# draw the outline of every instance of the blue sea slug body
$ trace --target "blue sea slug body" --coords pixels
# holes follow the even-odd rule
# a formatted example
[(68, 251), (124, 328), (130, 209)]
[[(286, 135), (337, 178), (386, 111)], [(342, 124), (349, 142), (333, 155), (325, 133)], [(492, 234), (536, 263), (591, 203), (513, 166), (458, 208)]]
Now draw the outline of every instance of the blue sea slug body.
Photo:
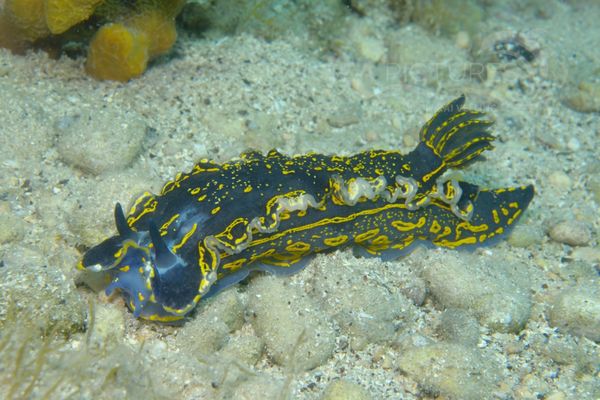
[(266, 155), (256, 152), (243, 153), (239, 160), (221, 164), (202, 159), (189, 173), (181, 173), (165, 184), (159, 194), (145, 193), (135, 200), (126, 215), (118, 203), (115, 208), (117, 234), (87, 251), (79, 265), (79, 269), (106, 274), (111, 279), (106, 292), (120, 291), (136, 317), (167, 322), (180, 320), (193, 310), (199, 301), (245, 278), (252, 271), (291, 274), (305, 267), (311, 255), (344, 246), (354, 246), (365, 254), (390, 259), (402, 255), (411, 244), (423, 241), (447, 248), (484, 244), (503, 234), (517, 221), (532, 199), (534, 190), (532, 185), (490, 190), (466, 182), (444, 179), (442, 174), (450, 168), (460, 168), (477, 159), (481, 153), (492, 148), (494, 137), (489, 131), (491, 122), (482, 118), (481, 112), (463, 109), (464, 99), (463, 95), (437, 112), (421, 129), (419, 143), (413, 151), (404, 155), (396, 151), (372, 150), (349, 156), (309, 154), (290, 157), (273, 150)]

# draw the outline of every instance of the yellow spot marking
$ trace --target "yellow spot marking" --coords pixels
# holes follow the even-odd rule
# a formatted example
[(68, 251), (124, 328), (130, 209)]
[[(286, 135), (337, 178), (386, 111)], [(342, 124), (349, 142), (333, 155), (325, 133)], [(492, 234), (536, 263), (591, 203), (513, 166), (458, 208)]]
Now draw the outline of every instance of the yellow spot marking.
[(253, 261), (259, 259), (268, 257), (272, 255), (276, 250), (271, 248), (261, 253), (253, 254), (251, 256), (251, 261)]
[(193, 167), (192, 174), (193, 175), (194, 175), (205, 172), (215, 172), (219, 171), (219, 168), (217, 167), (201, 167), (201, 166), (197, 164)]
[(369, 230), (359, 234), (355, 235), (354, 240), (356, 243), (360, 243), (368, 240), (374, 237), (379, 234), (379, 228), (375, 228), (370, 230)]
[[(248, 225), (248, 221), (246, 218), (242, 217), (238, 217), (230, 223), (229, 224), (222, 232), (214, 236), (220, 239), (221, 238), (225, 238), (229, 240), (233, 240), (234, 238), (232, 231), (237, 227), (237, 226), (242, 225), (242, 229), (244, 229), (244, 227)], [(223, 244), (228, 245), (228, 242)], [(245, 236), (245, 233), (241, 236)]]
[(163, 195), (179, 187), (180, 187), (181, 182), (189, 178), (189, 175), (181, 173), (178, 173), (175, 178), (175, 179), (166, 183), (163, 187), (161, 191), (162, 196)]
[(230, 270), (232, 272), (237, 270), (243, 266), (248, 260), (245, 258), (241, 258), (237, 260), (235, 260), (235, 261), (223, 264), (222, 265), (221, 267), (226, 270)]
[(148, 316), (144, 316), (144, 318), (152, 321), (163, 322), (171, 322), (183, 319), (184, 317), (182, 316), (166, 315), (164, 315), (153, 314)]
[(436, 220), (434, 220), (431, 225), (431, 226), (429, 230), (432, 233), (439, 233), (442, 228), (438, 221)]
[(517, 210), (514, 214), (509, 220), (508, 218), (507, 224), (510, 225), (519, 217), (522, 212), (522, 210)]
[(492, 212), (493, 219), (496, 224), (499, 224), (500, 222), (500, 220), (498, 212), (495, 208)]
[(468, 237), (463, 239), (455, 241), (443, 240), (434, 242), (435, 244), (443, 247), (454, 248), (467, 244), (473, 244), (477, 243), (477, 239), (474, 237)]
[(303, 258), (303, 254), (292, 253), (288, 254), (274, 253), (273, 255), (263, 261), (266, 263), (283, 266), (288, 266), (302, 259)]
[(452, 229), (450, 227), (446, 226), (441, 234), (440, 234), (432, 241), (436, 242), (440, 240), (440, 239), (449, 235), (452, 233)]
[(245, 187), (244, 192), (247, 193), (252, 191), (253, 190), (252, 186), (249, 185)]
[(122, 272), (128, 272), (130, 270), (130, 266), (126, 265), (127, 266), (124, 266), (118, 269)]
[(245, 233), (243, 233), (240, 237), (235, 239), (235, 244), (238, 245), (244, 242), (248, 237), (249, 236)]
[(461, 230), (466, 230), (472, 232), (478, 233), (479, 232), (484, 232), (489, 230), (489, 226), (486, 224), (477, 225), (473, 225), (468, 222), (465, 221), (460, 223), (456, 226), (457, 237), (461, 237)]
[(214, 215), (220, 211), (222, 209), (220, 208), (222, 207), (218, 206), (216, 207), (211, 210), (211, 214)]
[(154, 196), (149, 192), (145, 192), (137, 198), (131, 208), (129, 212), (131, 214), (135, 213), (137, 208), (142, 202), (143, 201), (148, 198), (153, 198)]
[(184, 315), (196, 306), (197, 302), (192, 302), (187, 304), (185, 307), (177, 309), (178, 308), (169, 307), (165, 305), (162, 305), (163, 309), (168, 312), (172, 314)]
[(323, 241), (324, 244), (330, 247), (336, 247), (341, 245), (347, 242), (348, 240), (348, 236), (346, 235), (340, 235), (336, 237), (326, 238)]
[[(127, 218), (127, 222), (130, 227), (144, 215), (148, 213), (151, 213), (155, 211), (158, 204), (153, 195), (150, 195), (143, 208), (138, 215), (133, 215)], [(134, 213), (137, 206), (137, 200), (132, 209), (130, 215)], [(144, 194), (139, 200), (146, 198)]]
[(381, 235), (372, 240), (371, 244), (378, 246), (391, 244), (388, 236), (384, 235)]
[(210, 271), (210, 267), (206, 261), (206, 249), (201, 241), (200, 243), (199, 241), (198, 248), (198, 264), (200, 268), (201, 272), (203, 276), (207, 276)]
[(427, 182), (433, 177), (439, 173), (444, 167), (445, 169), (445, 164), (443, 161), (437, 168), (433, 170), (428, 174), (424, 175), (422, 179), (423, 182)]
[(418, 223), (414, 223), (405, 221), (396, 220), (398, 221), (392, 221), (391, 224), (395, 229), (399, 231), (404, 232), (410, 231), (421, 227), (425, 225), (426, 219), (425, 217), (421, 217), (417, 222)]
[(181, 215), (179, 214), (175, 214), (167, 221), (162, 225), (160, 229), (161, 233), (161, 236), (163, 236), (167, 234), (168, 227)]
[(192, 227), (183, 237), (181, 241), (177, 244), (173, 246), (172, 251), (174, 253), (176, 253), (189, 239), (195, 232), (197, 228), (197, 224), (195, 222)]
[(409, 245), (414, 241), (414, 235), (409, 235), (411, 236), (406, 237), (402, 242), (394, 244), (395, 245), (391, 246), (392, 248), (401, 250), (402, 249), (403, 249)]
[(309, 251), (310, 251), (311, 245), (308, 243), (299, 241), (288, 245), (285, 247), (286, 251), (290, 252), (291, 253), (305, 253)]

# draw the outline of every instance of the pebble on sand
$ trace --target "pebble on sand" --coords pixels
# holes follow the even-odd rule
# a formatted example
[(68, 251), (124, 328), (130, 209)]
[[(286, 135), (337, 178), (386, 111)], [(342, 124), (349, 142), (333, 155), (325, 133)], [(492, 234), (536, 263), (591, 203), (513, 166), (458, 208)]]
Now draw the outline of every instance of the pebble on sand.
[(438, 335), (446, 341), (458, 343), (467, 346), (474, 346), (478, 343), (480, 335), (480, 327), (476, 319), (471, 314), (464, 310), (459, 309), (449, 308), (442, 313), (440, 317), (439, 322), (436, 328)]
[(204, 355), (210, 355), (226, 346), (231, 332), (240, 328), (244, 322), (244, 306), (236, 289), (231, 289), (219, 294), (218, 299), (215, 297), (204, 300), (199, 305), (196, 318), (191, 319), (189, 323), (185, 324), (178, 334), (176, 339), (178, 346), (184, 349), (191, 354)]
[(69, 335), (82, 330), (85, 324), (87, 305), (82, 299), (73, 282), (58, 269), (52, 266), (45, 266), (29, 265), (28, 260), (24, 259), (21, 265), (0, 269), (0, 305), (10, 305), (6, 307), (0, 307), (0, 330), (7, 324), (14, 321), (7, 320), (7, 316), (11, 311), (11, 307), (14, 307), (18, 324), (27, 327), (34, 327), (47, 334), (54, 330), (63, 334)]
[(136, 156), (140, 153), (146, 132), (146, 123), (134, 112), (124, 112), (115, 108), (108, 107), (94, 112), (83, 110), (78, 114), (61, 117), (55, 124), (56, 133), (58, 137), (57, 146), (61, 158), (68, 164), (89, 173), (96, 175), (109, 171), (116, 171), (124, 168), (131, 164)]
[(9, 213), (4, 213), (0, 212), (0, 244), (20, 241), (23, 236), (24, 236), (26, 223), (20, 218), (13, 214)]
[(600, 286), (598, 280), (592, 283), (585, 283), (569, 288), (563, 290), (554, 298), (549, 313), (550, 324), (578, 336), (582, 336), (596, 342), (600, 342)]
[(585, 246), (591, 241), (591, 232), (585, 223), (577, 220), (570, 219), (559, 222), (550, 229), (549, 235), (554, 241), (572, 246)]
[(524, 266), (504, 261), (497, 260), (491, 255), (487, 257), (477, 256), (460, 252), (452, 252), (448, 251), (442, 261), (426, 254), (419, 261), (422, 267), (422, 275), (429, 285), (429, 289), (442, 308), (456, 308), (466, 310), (475, 316), (481, 324), (495, 331), (502, 332), (518, 332), (524, 327), (530, 316), (532, 302), (528, 287), (528, 278)]
[(295, 286), (291, 285), (280, 277), (266, 275), (258, 277), (252, 280), (248, 292), (248, 307), (252, 325), (259, 337), (264, 340), (268, 354), (277, 364), (287, 366), (298, 371), (311, 369), (323, 364), (333, 353), (335, 338), (335, 333), (328, 319), (314, 302), (299, 289)]
[(408, 376), (417, 381), (426, 392), (435, 396), (440, 394), (451, 399), (473, 400), (490, 399), (494, 390), (496, 382), (499, 378), (500, 369), (493, 360), (485, 356), (479, 351), (473, 348), (454, 343), (439, 343), (418, 347), (404, 351), (399, 358), (399, 366)]
[(320, 400), (369, 400), (372, 398), (367, 391), (357, 384), (344, 379), (331, 382), (325, 390)]
[(370, 276), (365, 272), (370, 270), (377, 271), (381, 269), (380, 261), (373, 259), (357, 259), (347, 253), (339, 253), (334, 257), (317, 257), (310, 267), (314, 277), (314, 287), (317, 299), (322, 309), (326, 310), (339, 325), (342, 330), (349, 335), (351, 348), (358, 351), (371, 343), (381, 343), (391, 340), (397, 333), (398, 329), (402, 329), (412, 320), (411, 316), (415, 314), (415, 307), (412, 301), (397, 291), (392, 291), (381, 281), (381, 277), (376, 274)]

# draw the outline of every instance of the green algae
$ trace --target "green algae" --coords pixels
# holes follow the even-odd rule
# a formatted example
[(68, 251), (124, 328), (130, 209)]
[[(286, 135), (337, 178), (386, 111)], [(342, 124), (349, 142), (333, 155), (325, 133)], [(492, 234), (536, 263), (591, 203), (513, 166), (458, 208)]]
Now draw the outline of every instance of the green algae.
[(81, 398), (132, 398), (169, 399), (168, 390), (153, 383), (158, 381), (146, 355), (142, 353), (142, 346), (136, 349), (122, 343), (105, 342), (101, 344), (94, 344), (89, 341), (93, 331), (94, 314), (92, 306), (88, 312), (89, 326), (86, 336), (78, 332), (67, 339), (59, 331), (58, 325), (45, 334), (40, 334), (36, 326), (19, 319), (18, 307), (11, 303), (5, 313), (6, 317), (0, 335), (0, 398), (11, 399), (40, 398), (46, 399)]
[[(0, 270), (0, 329), (5, 330), (8, 325), (17, 323), (30, 329), (40, 335), (47, 335), (51, 332), (56, 332), (66, 336), (82, 331), (85, 321), (85, 313), (80, 294), (76, 290), (74, 284), (59, 270), (43, 266), (37, 267), (24, 265), (14, 268), (7, 268)], [(14, 314), (10, 312), (11, 307), (14, 307)]]

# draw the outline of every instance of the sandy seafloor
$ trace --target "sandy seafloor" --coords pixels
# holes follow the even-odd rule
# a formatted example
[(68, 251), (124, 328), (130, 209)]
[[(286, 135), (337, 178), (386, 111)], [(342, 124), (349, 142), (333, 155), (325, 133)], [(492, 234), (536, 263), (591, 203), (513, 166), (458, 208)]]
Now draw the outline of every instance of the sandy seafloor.
[[(415, 25), (400, 25), (380, 10), (364, 17), (350, 16), (350, 31), (337, 55), (306, 48), (301, 37), (284, 37), (268, 42), (248, 34), (204, 39), (181, 36), (173, 58), (156, 63), (140, 78), (125, 84), (95, 81), (84, 74), (82, 59), (50, 59), (40, 51), (17, 56), (0, 49), (0, 397), (8, 398), (371, 399), (600, 399), (600, 279), (599, 275), (600, 133), (598, 75), (600, 6), (590, 1), (582, 8), (556, 2), (548, 16), (496, 12), (487, 22), (484, 42), (518, 35), (538, 53), (534, 62), (486, 60), (468, 50), (475, 38), (460, 34), (457, 40), (435, 36)], [(482, 160), (457, 173), (461, 178), (490, 188), (534, 183), (537, 194), (510, 239), (472, 252), (420, 248), (396, 262), (356, 257), (348, 250), (318, 256), (303, 272), (289, 278), (257, 276), (202, 303), (184, 326), (172, 327), (135, 320), (118, 295), (105, 297), (98, 282), (74, 270), (82, 251), (115, 232), (112, 210), (116, 201), (129, 205), (134, 196), (146, 190), (158, 192), (164, 182), (203, 157), (225, 162), (250, 148), (265, 152), (274, 147), (287, 154), (310, 152), (349, 154), (372, 148), (411, 150), (417, 142), (419, 127), (437, 108), (464, 92), (468, 107), (485, 110), (495, 120), (496, 148)], [(483, 66), (487, 74), (480, 79), (460, 75), (447, 57), (457, 64)]]

